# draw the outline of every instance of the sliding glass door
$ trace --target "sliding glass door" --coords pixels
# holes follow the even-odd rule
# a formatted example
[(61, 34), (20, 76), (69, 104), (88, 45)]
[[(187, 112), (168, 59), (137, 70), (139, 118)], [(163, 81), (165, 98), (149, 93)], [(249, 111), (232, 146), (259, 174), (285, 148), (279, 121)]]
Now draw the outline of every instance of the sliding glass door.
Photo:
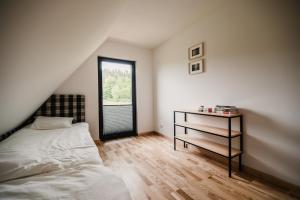
[(99, 123), (100, 139), (103, 140), (111, 139), (120, 137), (136, 135), (137, 134), (136, 127), (136, 98), (135, 75), (135, 61), (122, 60), (104, 57), (98, 57), (98, 77), (99, 99)]

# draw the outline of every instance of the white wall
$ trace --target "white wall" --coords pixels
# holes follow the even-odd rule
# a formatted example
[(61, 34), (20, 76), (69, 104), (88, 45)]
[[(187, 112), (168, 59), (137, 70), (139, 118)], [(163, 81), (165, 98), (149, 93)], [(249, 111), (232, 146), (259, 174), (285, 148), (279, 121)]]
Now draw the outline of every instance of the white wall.
[[(245, 145), (244, 164), (297, 185), (300, 185), (300, 91), (300, 36), (299, 3), (295, 1), (242, 1), (231, 1), (183, 31), (178, 33), (154, 51), (154, 108), (155, 130), (170, 136), (173, 132), (173, 115), (172, 111), (176, 108), (196, 108), (201, 105), (212, 106), (217, 104), (234, 105), (242, 109), (245, 119)], [(205, 42), (205, 73), (197, 75), (188, 75), (188, 48), (199, 42)], [(226, 124), (219, 121), (213, 121), (221, 126)]]
[(54, 92), (60, 94), (84, 94), (86, 97), (86, 120), (90, 125), (90, 129), (93, 139), (99, 139), (99, 130), (98, 123), (99, 119), (98, 114), (98, 65), (97, 60), (98, 56), (102, 56), (136, 61), (136, 88), (137, 96), (136, 94), (137, 102), (137, 122), (138, 133), (144, 132), (153, 131), (153, 103), (152, 80), (152, 52), (149, 50), (133, 46), (116, 41), (108, 40), (95, 52), (91, 55), (83, 65), (67, 80)]
[(91, 0), (87, 3), (81, 0), (75, 0), (71, 1), (67, 0), (54, 1), (48, 0), (40, 1), (30, 0), (24, 1), (9, 0), (5, 1), (1, 1), (0, 10), (0, 34), (1, 32), (0, 42), (0, 135), (17, 126), (30, 116), (54, 91), (63, 81), (83, 63), (85, 59), (89, 56), (104, 42), (107, 37), (108, 31), (122, 9), (123, 3), (119, 0), (105, 1), (107, 0)]

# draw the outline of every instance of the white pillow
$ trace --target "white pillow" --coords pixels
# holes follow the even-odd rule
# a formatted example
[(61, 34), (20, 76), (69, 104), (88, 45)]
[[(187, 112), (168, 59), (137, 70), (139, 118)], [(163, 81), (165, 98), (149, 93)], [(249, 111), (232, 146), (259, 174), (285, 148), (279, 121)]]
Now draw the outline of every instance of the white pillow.
[(38, 116), (35, 120), (31, 127), (32, 129), (47, 130), (65, 128), (71, 128), (72, 126), (72, 122), (73, 118), (69, 117), (50, 117)]

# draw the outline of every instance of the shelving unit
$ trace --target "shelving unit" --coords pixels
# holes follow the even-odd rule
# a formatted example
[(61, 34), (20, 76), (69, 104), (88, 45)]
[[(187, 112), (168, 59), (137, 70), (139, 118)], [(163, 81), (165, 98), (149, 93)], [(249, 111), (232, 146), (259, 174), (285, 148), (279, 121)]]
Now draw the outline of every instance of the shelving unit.
[[(228, 174), (230, 178), (231, 176), (232, 167), (231, 162), (232, 158), (239, 156), (239, 170), (242, 170), (242, 164), (243, 142), (243, 116), (240, 114), (230, 114), (210, 113), (194, 111), (180, 110), (174, 110), (174, 150), (176, 150), (176, 140), (181, 140), (184, 144), (184, 148), (187, 148), (187, 144), (189, 144), (209, 151), (215, 153), (228, 159)], [(187, 115), (189, 114), (208, 116), (213, 117), (224, 118), (228, 120), (228, 129), (221, 128), (199, 124), (187, 122)], [(188, 130), (192, 130), (225, 138), (228, 140), (228, 145), (224, 145), (188, 134)], [(233, 118), (239, 118), (240, 126), (240, 131), (232, 130), (231, 123)], [(240, 142), (240, 149), (232, 148), (232, 139), (239, 136)], [(184, 114), (184, 122), (180, 123), (176, 122), (176, 113), (180, 113)], [(184, 127), (184, 134), (176, 135), (176, 127)]]

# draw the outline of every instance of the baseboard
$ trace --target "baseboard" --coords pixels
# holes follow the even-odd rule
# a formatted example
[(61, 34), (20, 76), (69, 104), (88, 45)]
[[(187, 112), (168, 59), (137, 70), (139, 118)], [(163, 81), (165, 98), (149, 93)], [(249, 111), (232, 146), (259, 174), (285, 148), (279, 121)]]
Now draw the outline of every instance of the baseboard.
[(151, 135), (158, 134), (154, 131), (149, 131), (147, 132), (142, 132), (138, 133), (138, 136)]
[(94, 140), (94, 142), (97, 146), (98, 145), (102, 144), (102, 142), (99, 138), (98, 140)]
[[(258, 178), (271, 184), (279, 187), (285, 190), (290, 191), (296, 194), (297, 195), (299, 195), (300, 187), (300, 186), (298, 186), (283, 180), (274, 176), (255, 169), (251, 167), (244, 165), (243, 166), (243, 173), (245, 173), (250, 176)], [(202, 150), (201, 149), (201, 154), (224, 164), (227, 164), (227, 159), (225, 159), (215, 154), (208, 151)], [(163, 137), (173, 142), (173, 136), (171, 136), (154, 131), (154, 133)], [(238, 170), (238, 162), (233, 160), (232, 165), (232, 166), (234, 170)]]
[(173, 136), (171, 136), (155, 131), (154, 132), (155, 134), (163, 137), (171, 141), (173, 141)]

